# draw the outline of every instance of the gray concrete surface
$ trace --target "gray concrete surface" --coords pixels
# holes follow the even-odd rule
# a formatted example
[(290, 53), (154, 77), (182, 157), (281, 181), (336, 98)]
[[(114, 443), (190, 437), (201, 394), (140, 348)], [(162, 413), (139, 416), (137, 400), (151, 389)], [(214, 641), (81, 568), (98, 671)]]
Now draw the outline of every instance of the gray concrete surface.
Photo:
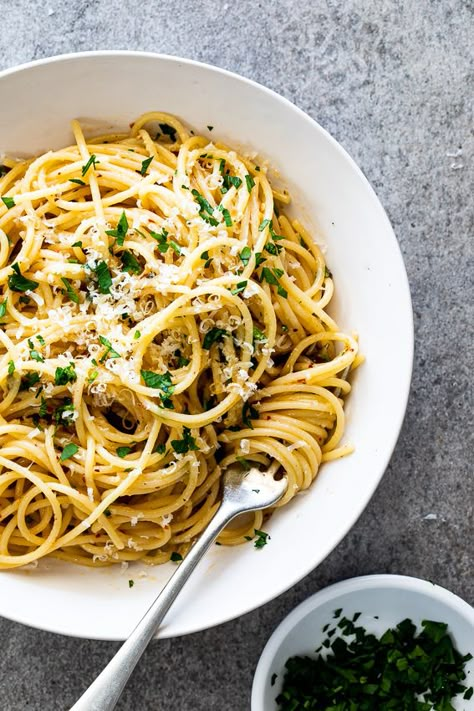
[[(471, 0), (342, 0), (203, 2), (149, 0), (145, 2), (94, 0), (34, 2), (27, 0), (0, 0), (1, 31), (0, 69), (53, 54), (101, 48), (157, 51), (201, 60), (241, 73), (277, 90), (312, 115), (348, 149), (374, 185), (393, 222), (405, 258), (413, 295), (417, 344), (412, 393), (401, 437), (383, 482), (357, 525), (326, 561), (295, 588), (263, 608), (226, 625), (193, 636), (154, 643), (130, 683), (118, 708), (143, 711), (247, 711), (253, 672), (261, 650), (274, 627), (298, 603), (326, 584), (355, 575), (381, 572), (404, 573), (434, 580), (474, 603), (473, 552), (472, 398), (473, 340), (473, 184), (474, 6)], [(66, 639), (0, 620), (0, 710), (66, 710), (118, 647), (114, 644)], [(432, 512), (438, 516), (434, 521), (423, 518)]]

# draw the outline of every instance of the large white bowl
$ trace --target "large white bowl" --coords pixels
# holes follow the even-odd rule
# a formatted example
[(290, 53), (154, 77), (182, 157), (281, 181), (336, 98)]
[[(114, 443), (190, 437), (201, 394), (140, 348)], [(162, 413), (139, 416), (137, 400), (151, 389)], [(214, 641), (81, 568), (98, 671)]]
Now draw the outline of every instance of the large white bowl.
[[(413, 327), (409, 288), (401, 254), (385, 212), (364, 176), (340, 145), (314, 121), (287, 100), (257, 84), (220, 69), (172, 57), (128, 52), (93, 52), (39, 61), (0, 73), (0, 154), (29, 155), (71, 143), (69, 120), (82, 117), (89, 131), (125, 126), (140, 113), (154, 109), (174, 113), (205, 134), (207, 124), (215, 127), (209, 134), (258, 151), (281, 172), (308, 224), (327, 244), (327, 261), (335, 276), (336, 294), (332, 311), (344, 329), (357, 329), (367, 362), (354, 377), (354, 390), (347, 404), (347, 430), (344, 439), (357, 445), (354, 455), (323, 466), (315, 486), (273, 517), (267, 527), (272, 539), (262, 551), (250, 545), (234, 548), (214, 547), (168, 615), (160, 636), (176, 636), (207, 628), (243, 614), (263, 604), (295, 584), (326, 557), (356, 521), (378, 485), (393, 451), (405, 412), (411, 376), (413, 349)], [(172, 572), (171, 564), (150, 570), (147, 578), (139, 578), (136, 568), (121, 574), (119, 569), (90, 570), (45, 560), (36, 570), (7, 572), (0, 576), (0, 614), (23, 623), (64, 634), (101, 639), (124, 639)], [(136, 585), (130, 590), (127, 578), (135, 578)]]
[[(276, 699), (282, 688), (286, 662), (289, 657), (297, 655), (314, 656), (314, 652), (326, 637), (322, 627), (334, 620), (333, 616), (335, 609), (343, 609), (342, 614), (350, 619), (357, 612), (362, 613), (356, 623), (377, 636), (409, 617), (421, 630), (421, 622), (425, 619), (447, 623), (454, 643), (460, 654), (474, 653), (474, 609), (466, 602), (451, 592), (428, 581), (406, 576), (390, 575), (372, 575), (342, 581), (320, 591), (302, 603), (283, 620), (267, 642), (256, 669), (252, 690), (251, 711), (277, 711)], [(460, 711), (474, 711), (474, 697), (469, 701), (457, 698), (453, 705)], [(464, 683), (468, 687), (474, 683), (474, 658), (465, 666), (466, 678)]]

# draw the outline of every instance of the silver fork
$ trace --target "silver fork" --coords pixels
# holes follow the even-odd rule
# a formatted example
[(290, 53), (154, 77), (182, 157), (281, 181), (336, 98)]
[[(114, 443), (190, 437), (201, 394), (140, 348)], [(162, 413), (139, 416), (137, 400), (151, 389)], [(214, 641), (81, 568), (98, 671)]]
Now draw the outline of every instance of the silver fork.
[(230, 521), (240, 514), (266, 508), (277, 503), (287, 489), (287, 479), (275, 480), (273, 476), (278, 466), (275, 462), (267, 473), (254, 468), (245, 474), (230, 468), (224, 475), (222, 503), (204, 531), (191, 548), (182, 562), (124, 644), (88, 689), (69, 711), (110, 711), (114, 709), (130, 676), (150, 641), (181, 590), (202, 558), (219, 534)]

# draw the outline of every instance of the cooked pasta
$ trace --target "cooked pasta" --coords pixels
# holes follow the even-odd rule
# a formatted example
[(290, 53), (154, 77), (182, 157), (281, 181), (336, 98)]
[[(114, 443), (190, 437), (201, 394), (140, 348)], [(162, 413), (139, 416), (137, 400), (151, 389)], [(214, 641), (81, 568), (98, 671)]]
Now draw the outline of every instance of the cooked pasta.
[[(130, 132), (85, 139), (78, 121), (72, 123), (75, 144), (24, 162), (6, 158), (0, 173), (0, 521), (0, 569), (22, 566), (47, 555), (93, 567), (139, 560), (154, 564), (180, 559), (219, 506), (221, 472), (230, 466), (267, 468), (274, 462), (290, 481), (280, 507), (313, 482), (322, 461), (342, 456), (352, 449), (340, 443), (344, 430), (343, 396), (351, 389), (342, 373), (359, 362), (356, 338), (340, 331), (326, 310), (335, 286), (320, 249), (300, 223), (284, 214), (290, 196), (270, 185), (266, 168), (224, 145), (189, 131), (173, 116), (152, 111), (135, 120)], [(264, 514), (257, 512), (220, 535), (221, 544), (238, 544), (260, 532)]]

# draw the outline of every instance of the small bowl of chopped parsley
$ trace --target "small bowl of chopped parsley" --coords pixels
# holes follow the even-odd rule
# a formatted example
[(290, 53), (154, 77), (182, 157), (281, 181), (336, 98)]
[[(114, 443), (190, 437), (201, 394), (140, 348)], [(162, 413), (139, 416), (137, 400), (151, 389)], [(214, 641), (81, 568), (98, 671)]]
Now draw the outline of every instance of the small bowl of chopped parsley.
[(343, 581), (320, 591), (300, 605), (279, 625), (266, 645), (256, 669), (252, 691), (251, 711), (474, 711), (474, 608), (452, 593), (430, 582), (409, 577), (392, 575), (374, 575)]

